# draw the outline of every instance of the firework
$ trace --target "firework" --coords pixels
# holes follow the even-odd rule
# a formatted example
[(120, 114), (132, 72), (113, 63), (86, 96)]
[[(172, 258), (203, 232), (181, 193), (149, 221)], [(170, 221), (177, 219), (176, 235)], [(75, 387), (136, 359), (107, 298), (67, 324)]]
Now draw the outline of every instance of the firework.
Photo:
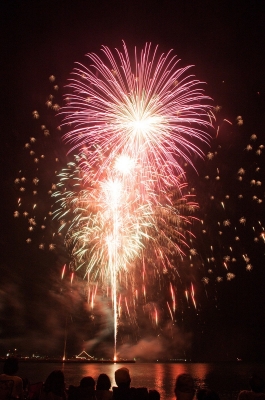
[[(61, 110), (67, 131), (65, 138), (71, 145), (72, 151), (77, 153), (75, 160), (60, 172), (57, 186), (54, 174), (66, 164), (57, 146), (55, 130), (43, 124), (51, 121), (41, 109), (31, 114), (37, 131), (30, 134), (23, 151), (27, 158), (26, 167), (19, 172), (15, 180), (18, 196), (14, 217), (25, 226), (27, 247), (37, 245), (41, 251), (49, 250), (59, 253), (63, 250), (59, 239), (63, 237), (71, 259), (69, 275), (62, 263), (62, 279), (69, 279), (73, 288), (80, 273), (87, 278), (87, 300), (92, 311), (96, 305), (96, 294), (102, 291), (107, 298), (111, 295), (114, 311), (116, 335), (118, 321), (121, 328), (126, 317), (133, 324), (143, 308), (155, 327), (163, 328), (163, 299), (171, 321), (178, 320), (178, 313), (183, 306), (182, 297), (186, 298), (185, 308), (193, 307), (199, 313), (201, 309), (200, 279), (208, 298), (215, 301), (217, 296), (211, 296), (211, 288), (223, 285), (224, 280), (233, 281), (242, 271), (249, 274), (256, 266), (257, 253), (262, 259), (264, 251), (264, 217), (263, 213), (264, 147), (259, 134), (249, 132), (247, 142), (243, 140), (245, 127), (242, 116), (231, 121), (221, 116), (221, 106), (216, 107), (218, 124), (215, 137), (202, 165), (196, 159), (196, 166), (202, 174), (194, 178), (191, 169), (187, 170), (187, 186), (184, 172), (186, 162), (202, 152), (197, 148), (209, 139), (204, 129), (210, 125), (211, 111), (197, 81), (187, 75), (187, 68), (177, 70), (177, 61), (169, 54), (159, 57), (157, 48), (153, 52), (148, 44), (138, 56), (137, 52), (130, 62), (126, 49), (113, 55), (104, 47), (102, 58), (91, 54), (89, 67), (78, 66), (70, 80), (66, 104)], [(45, 99), (45, 113), (53, 113), (59, 108), (55, 93)], [(52, 214), (59, 223), (59, 232), (55, 231), (51, 218)], [(185, 147), (186, 142), (178, 141), (178, 135), (191, 142)], [(191, 227), (193, 219), (195, 215), (200, 222)], [(199, 212), (194, 201), (194, 194), (200, 205)], [(196, 238), (190, 233), (190, 229), (196, 233)]]
[[(119, 307), (117, 296), (118, 285), (125, 281), (126, 285), (139, 259), (146, 259), (150, 263), (154, 256), (165, 274), (173, 267), (174, 257), (184, 254), (181, 246), (186, 245), (186, 231), (182, 228), (191, 222), (191, 217), (182, 215), (182, 209), (187, 208), (192, 212), (197, 205), (181, 195), (185, 182), (182, 161), (192, 163), (191, 154), (203, 155), (198, 143), (209, 141), (205, 129), (211, 125), (209, 100), (203, 93), (198, 81), (186, 74), (187, 68), (177, 68), (178, 60), (169, 53), (159, 56), (157, 46), (153, 51), (149, 43), (138, 55), (136, 49), (133, 64), (124, 43), (123, 52), (117, 50), (115, 55), (106, 47), (102, 48), (106, 63), (96, 54), (87, 55), (92, 62), (89, 68), (79, 65), (74, 71), (68, 86), (72, 92), (67, 95), (67, 102), (60, 112), (64, 117), (64, 125), (72, 126), (63, 138), (71, 144), (71, 151), (78, 150), (77, 163), (60, 174), (59, 190), (54, 195), (59, 206), (53, 216), (61, 221), (61, 230), (66, 228), (65, 241), (75, 261), (78, 269), (85, 265), (85, 274), (95, 281), (100, 280), (111, 285), (114, 314), (114, 334), (115, 340), (114, 359), (116, 359), (116, 342)], [(158, 313), (155, 307), (155, 324), (158, 325)], [(64, 184), (70, 182), (72, 187), (67, 190)], [(126, 308), (129, 316), (128, 301), (125, 297)], [(69, 217), (72, 213), (69, 225), (64, 219)], [(195, 305), (193, 287), (192, 298)]]
[[(178, 190), (155, 196), (152, 192), (149, 196), (145, 195), (145, 203), (136, 186), (137, 181), (130, 176), (125, 179), (123, 171), (117, 171), (116, 164), (113, 170), (106, 174), (105, 180), (94, 182), (90, 186), (87, 174), (88, 168), (81, 169), (87, 162), (85, 154), (76, 157), (76, 163), (72, 163), (59, 174), (61, 179), (53, 195), (56, 199), (57, 209), (53, 216), (60, 221), (60, 230), (64, 232), (65, 242), (75, 261), (76, 269), (84, 269), (91, 283), (100, 281), (103, 289), (109, 285), (112, 289), (112, 300), (114, 312), (114, 336), (116, 340), (120, 300), (117, 304), (117, 295), (118, 287), (128, 287), (128, 275), (130, 283), (134, 281), (133, 273), (139, 259), (144, 256), (150, 259), (155, 255), (157, 264), (161, 264), (164, 271), (173, 268), (172, 258), (184, 253), (181, 247), (185, 243), (185, 234), (180, 230), (186, 225), (191, 224), (192, 217), (181, 214), (184, 209), (193, 210), (197, 205), (187, 197), (180, 197)], [(128, 316), (130, 316), (126, 297), (125, 302)]]
[[(72, 152), (85, 146), (90, 154), (90, 168), (94, 168), (94, 180), (99, 179), (118, 157), (125, 156), (132, 160), (139, 169), (139, 176), (145, 185), (151, 182), (162, 190), (166, 186), (179, 186), (179, 177), (183, 172), (182, 164), (184, 160), (191, 163), (192, 154), (203, 155), (203, 151), (199, 148), (199, 142), (209, 142), (209, 136), (204, 128), (211, 126), (209, 100), (203, 93), (200, 82), (192, 76), (187, 74), (188, 67), (178, 68), (179, 60), (170, 52), (159, 56), (157, 46), (153, 51), (150, 44), (146, 44), (140, 54), (135, 50), (134, 59), (132, 63), (124, 43), (122, 52), (117, 50), (114, 55), (107, 46), (102, 48), (104, 59), (95, 54), (87, 54), (90, 61), (89, 69), (79, 64), (73, 72), (69, 85), (70, 93), (66, 95), (67, 103), (60, 112), (64, 117), (64, 125), (72, 127), (65, 135), (65, 140), (71, 144)], [(99, 150), (102, 155), (101, 164), (98, 164)]]
[[(192, 164), (193, 155), (203, 156), (201, 144), (209, 142), (209, 136), (205, 129), (211, 126), (212, 114), (209, 98), (204, 95), (200, 82), (188, 73), (189, 67), (178, 68), (179, 61), (171, 52), (159, 55), (157, 47), (153, 49), (148, 43), (140, 53), (136, 49), (131, 62), (125, 43), (122, 52), (113, 53), (106, 47), (102, 48), (103, 58), (89, 53), (90, 64), (88, 68), (80, 65), (75, 69), (69, 82), (65, 105), (60, 110), (67, 132), (64, 136), (65, 141), (71, 144), (71, 151), (77, 153), (75, 160), (59, 173), (59, 182), (48, 192), (55, 200), (53, 218), (59, 221), (58, 235), (63, 235), (65, 244), (71, 257), (71, 286), (74, 279), (74, 270), (84, 269), (84, 275), (95, 289), (100, 281), (102, 290), (111, 291), (114, 314), (115, 359), (117, 330), (121, 299), (117, 292), (124, 288), (131, 288), (132, 293), (136, 294), (133, 300), (129, 296), (124, 297), (127, 315), (134, 318), (128, 307), (140, 301), (139, 287), (142, 287), (142, 297), (147, 300), (146, 281), (146, 268), (153, 270), (153, 276), (178, 274), (176, 267), (176, 257), (184, 258), (188, 238), (192, 237), (189, 227), (194, 219), (192, 215), (197, 206), (191, 194), (182, 194), (186, 189), (185, 174), (183, 168), (185, 162)], [(38, 142), (33, 135), (25, 146), (33, 160), (34, 164), (40, 165), (45, 156), (39, 156), (33, 148)], [(30, 233), (40, 224), (35, 215), (27, 213)], [(49, 109), (58, 110), (58, 106), (53, 95), (49, 95), (46, 105)], [(88, 298), (93, 309), (96, 290), (88, 289)], [(22, 177), (15, 180), (23, 194), (26, 184)], [(45, 139), (49, 140), (50, 130), (41, 125)], [(175, 295), (171, 286), (173, 312), (176, 308)], [(32, 179), (34, 186), (39, 185), (40, 179), (36, 174)], [(142, 284), (136, 279), (137, 271), (141, 268)], [(33, 119), (40, 120), (39, 111), (33, 111)], [(33, 214), (37, 213), (38, 201), (32, 206)], [(155, 325), (158, 326), (158, 312), (155, 306)], [(48, 250), (55, 250), (55, 243), (49, 243)], [(45, 244), (41, 243), (38, 248), (45, 249)], [(14, 216), (20, 217), (19, 211), (15, 211)], [(63, 266), (62, 279), (66, 273)], [(55, 82), (52, 75), (49, 82)], [(31, 243), (32, 239), (28, 238), (26, 243)], [(44, 220), (40, 225), (45, 229)], [(34, 187), (33, 195), (38, 193)]]

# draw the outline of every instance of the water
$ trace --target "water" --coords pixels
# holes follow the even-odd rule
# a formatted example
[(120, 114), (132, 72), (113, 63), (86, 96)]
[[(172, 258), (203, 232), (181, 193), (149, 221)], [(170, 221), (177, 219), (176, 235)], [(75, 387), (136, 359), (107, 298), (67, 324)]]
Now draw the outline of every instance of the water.
[[(20, 363), (18, 376), (27, 377), (31, 383), (40, 381), (44, 381), (51, 371), (55, 369), (61, 369), (64, 373), (67, 387), (69, 384), (78, 385), (82, 377), (90, 375), (96, 380), (100, 373), (105, 373), (109, 375), (113, 386), (115, 385), (114, 376), (114, 371), (123, 366), (129, 368), (132, 381), (131, 386), (144, 386), (150, 389), (155, 389), (159, 391), (161, 395), (161, 400), (174, 400), (174, 385), (176, 376), (181, 373), (189, 373), (195, 378), (197, 387), (208, 387), (217, 391), (222, 400), (235, 400), (240, 389), (248, 389), (248, 381), (251, 374), (257, 372), (261, 374), (265, 377), (265, 364), (228, 363), (220, 364), (198, 363), (185, 363), (181, 364), (165, 363), (150, 363), (120, 364), (83, 364), (69, 363), (65, 364), (55, 363)], [(3, 365), (0, 365), (1, 370)]]

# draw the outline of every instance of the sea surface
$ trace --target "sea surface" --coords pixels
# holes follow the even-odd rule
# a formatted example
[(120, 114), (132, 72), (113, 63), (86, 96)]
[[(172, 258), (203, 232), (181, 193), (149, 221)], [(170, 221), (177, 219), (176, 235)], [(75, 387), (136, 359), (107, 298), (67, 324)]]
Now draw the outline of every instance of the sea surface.
[[(44, 381), (51, 371), (55, 369), (60, 369), (64, 372), (66, 384), (78, 385), (82, 377), (87, 376), (91, 376), (96, 380), (100, 373), (105, 373), (109, 375), (113, 386), (115, 386), (114, 375), (114, 371), (122, 366), (126, 366), (130, 371), (132, 381), (131, 386), (139, 387), (144, 386), (150, 389), (155, 389), (159, 391), (161, 396), (161, 400), (174, 400), (174, 385), (176, 376), (181, 373), (190, 373), (195, 379), (197, 388), (210, 388), (217, 391), (221, 399), (232, 400), (236, 400), (239, 390), (248, 389), (248, 384), (249, 378), (252, 373), (257, 373), (262, 374), (265, 378), (265, 363), (261, 364), (253, 364), (240, 362), (236, 363), (142, 363), (122, 364), (123, 363), (111, 364), (53, 363), (26, 363), (20, 362), (18, 375), (24, 378), (28, 378), (31, 383), (40, 381)], [(0, 367), (2, 371), (3, 363), (0, 363)]]

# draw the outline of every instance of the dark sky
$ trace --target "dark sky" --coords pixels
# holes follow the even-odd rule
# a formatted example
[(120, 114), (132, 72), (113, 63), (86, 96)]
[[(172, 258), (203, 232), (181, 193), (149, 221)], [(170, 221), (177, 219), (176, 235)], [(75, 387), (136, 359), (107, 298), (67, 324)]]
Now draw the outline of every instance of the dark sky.
[[(218, 139), (213, 140), (212, 148), (219, 151), (219, 159), (213, 164), (198, 162), (198, 169), (203, 177), (214, 167), (222, 170), (225, 181), (221, 186), (212, 185), (210, 189), (192, 174), (190, 180), (195, 184), (203, 216), (210, 224), (218, 219), (216, 211), (205, 196), (210, 190), (217, 194), (240, 193), (231, 178), (243, 162), (250, 180), (252, 165), (260, 165), (264, 178), (264, 156), (257, 161), (245, 155), (244, 149), (253, 133), (257, 134), (256, 148), (265, 142), (264, 126), (265, 118), (265, 77), (264, 72), (265, 52), (265, 17), (263, 1), (212, 1), (112, 0), (100, 1), (62, 0), (14, 1), (1, 2), (0, 10), (1, 26), (1, 116), (0, 120), (1, 148), (1, 195), (0, 316), (0, 355), (17, 346), (22, 353), (34, 351), (52, 354), (62, 354), (65, 325), (69, 330), (69, 356), (81, 350), (85, 343), (89, 343), (96, 330), (96, 344), (103, 342), (98, 351), (107, 351), (109, 345), (108, 328), (109, 313), (103, 302), (97, 315), (91, 317), (83, 303), (82, 290), (78, 287), (61, 289), (59, 278), (62, 257), (55, 253), (40, 254), (39, 250), (26, 245), (24, 229), (14, 217), (18, 196), (14, 181), (25, 160), (23, 147), (37, 128), (31, 112), (42, 108), (50, 88), (49, 75), (55, 75), (60, 88), (64, 86), (76, 61), (84, 62), (86, 52), (99, 52), (101, 45), (121, 48), (122, 40), (130, 47), (142, 47), (147, 41), (158, 45), (162, 52), (173, 48), (183, 65), (194, 65), (193, 72), (199, 80), (207, 82), (206, 93), (213, 98), (213, 104), (222, 106), (221, 114), (216, 118), (221, 130)], [(201, 282), (204, 272), (195, 273), (199, 313), (191, 307), (183, 306), (175, 330), (174, 342), (177, 354), (185, 354), (197, 360), (235, 360), (237, 356), (244, 359), (261, 360), (265, 358), (264, 271), (264, 247), (261, 240), (257, 249), (253, 245), (253, 232), (245, 231), (243, 250), (237, 251), (252, 256), (253, 271), (247, 273), (244, 267), (237, 271), (235, 279), (207, 287)], [(263, 204), (258, 208), (249, 200), (243, 207), (246, 215), (255, 225), (265, 212)], [(143, 347), (148, 340), (156, 346), (158, 333), (150, 330), (148, 338), (140, 335), (138, 339)], [(54, 149), (46, 147), (45, 151), (54, 155), (64, 153), (58, 132)], [(197, 238), (197, 250), (203, 259), (206, 253), (203, 239)], [(166, 351), (170, 349), (166, 342), (170, 336), (164, 323), (164, 339), (160, 347)], [(220, 252), (231, 242), (225, 234), (223, 241), (217, 239)], [(235, 219), (238, 206), (235, 201), (229, 215)], [(236, 119), (240, 114), (245, 122), (241, 128), (237, 126)], [(135, 346), (130, 355), (142, 355)], [(264, 189), (261, 184), (259, 195), (264, 199)], [(233, 126), (223, 123), (224, 118), (232, 122)], [(46, 124), (56, 124), (47, 116)], [(126, 343), (126, 327), (122, 343)], [(250, 194), (249, 184), (244, 190)], [(49, 180), (49, 171), (44, 179)], [(142, 329), (147, 329), (143, 322)]]

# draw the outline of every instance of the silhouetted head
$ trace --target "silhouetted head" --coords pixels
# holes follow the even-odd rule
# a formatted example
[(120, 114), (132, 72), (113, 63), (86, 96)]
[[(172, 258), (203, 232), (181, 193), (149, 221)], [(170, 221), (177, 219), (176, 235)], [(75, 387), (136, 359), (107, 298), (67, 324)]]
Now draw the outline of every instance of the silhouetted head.
[(199, 389), (196, 394), (196, 396), (197, 400), (220, 400), (220, 399), (219, 395), (215, 391), (208, 389)]
[(3, 368), (3, 372), (8, 375), (14, 375), (18, 370), (18, 360), (15, 358), (9, 358), (5, 360)]
[(206, 395), (207, 389), (203, 389), (201, 388), (197, 390), (196, 396), (197, 400), (204, 400), (204, 399)]
[(131, 380), (130, 376), (129, 371), (127, 368), (123, 367), (115, 371), (115, 380), (118, 387), (129, 387), (130, 385)]
[(111, 387), (111, 383), (110, 379), (108, 375), (103, 373), (104, 374), (100, 374), (97, 380), (96, 389), (99, 390), (109, 390)]
[(195, 392), (195, 386), (194, 381), (191, 375), (187, 374), (181, 374), (177, 376), (176, 380), (175, 389), (174, 391), (177, 399), (186, 400), (192, 400), (194, 396)]
[(87, 377), (83, 377), (80, 382), (80, 388), (90, 388), (95, 389), (95, 380), (90, 376), (85, 376)]
[(260, 393), (264, 392), (265, 384), (264, 386), (264, 381), (262, 377), (256, 374), (253, 374), (250, 379), (249, 382), (251, 389), (253, 392)]
[(47, 393), (51, 392), (59, 396), (62, 396), (65, 390), (64, 374), (63, 373), (61, 370), (53, 370), (47, 378), (44, 385), (44, 391)]
[(148, 399), (151, 400), (160, 400), (160, 393), (156, 390), (149, 390), (149, 394)]

